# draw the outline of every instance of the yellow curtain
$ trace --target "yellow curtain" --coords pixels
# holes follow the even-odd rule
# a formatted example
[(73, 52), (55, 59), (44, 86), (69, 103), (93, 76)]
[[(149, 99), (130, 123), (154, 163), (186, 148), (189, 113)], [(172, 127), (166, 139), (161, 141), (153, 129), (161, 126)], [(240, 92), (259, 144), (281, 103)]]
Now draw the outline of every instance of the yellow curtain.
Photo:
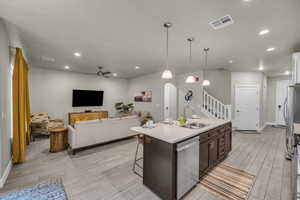
[(15, 63), (13, 71), (13, 148), (12, 146), (13, 162), (16, 163), (20, 163), (25, 161), (25, 155), (26, 147), (30, 142), (30, 108), (29, 99), (28, 76), (28, 66), (23, 56), (21, 49), (17, 48), (16, 50)]

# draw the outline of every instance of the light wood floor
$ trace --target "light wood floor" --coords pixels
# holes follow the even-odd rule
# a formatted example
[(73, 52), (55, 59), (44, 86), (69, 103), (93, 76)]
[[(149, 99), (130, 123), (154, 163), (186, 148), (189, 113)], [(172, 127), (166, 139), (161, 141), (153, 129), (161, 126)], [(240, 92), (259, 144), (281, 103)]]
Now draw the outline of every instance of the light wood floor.
[[(69, 199), (73, 200), (98, 200), (102, 199), (117, 200), (146, 200), (159, 199), (153, 193), (143, 186), (141, 178), (131, 172), (134, 153), (136, 146), (136, 140), (132, 139), (94, 148), (80, 152), (74, 156), (70, 155), (66, 152), (56, 153), (52, 154), (48, 152), (49, 143), (49, 139), (42, 139), (31, 144), (28, 149), (27, 160), (24, 164), (14, 166), (3, 189), (0, 190), (0, 194), (15, 190), (41, 182), (51, 177), (62, 177)], [(285, 138), (283, 129), (277, 129), (269, 127), (260, 134), (256, 134), (234, 133), (233, 140), (233, 149), (225, 163), (257, 175), (255, 184), (251, 192), (249, 200), (291, 200), (290, 167), (290, 161), (284, 160), (284, 144)], [(198, 186), (185, 198), (189, 200), (221, 200), (221, 198), (210, 193)]]

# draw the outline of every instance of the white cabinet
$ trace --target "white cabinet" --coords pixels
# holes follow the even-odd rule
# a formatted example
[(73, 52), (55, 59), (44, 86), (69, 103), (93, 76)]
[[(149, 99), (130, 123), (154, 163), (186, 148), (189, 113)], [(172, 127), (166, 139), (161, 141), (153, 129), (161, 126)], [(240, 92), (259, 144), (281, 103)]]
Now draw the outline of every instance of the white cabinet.
[(300, 52), (296, 52), (298, 53), (294, 53), (293, 56), (293, 61), (292, 66), (293, 64), (292, 77), (292, 84), (300, 84)]

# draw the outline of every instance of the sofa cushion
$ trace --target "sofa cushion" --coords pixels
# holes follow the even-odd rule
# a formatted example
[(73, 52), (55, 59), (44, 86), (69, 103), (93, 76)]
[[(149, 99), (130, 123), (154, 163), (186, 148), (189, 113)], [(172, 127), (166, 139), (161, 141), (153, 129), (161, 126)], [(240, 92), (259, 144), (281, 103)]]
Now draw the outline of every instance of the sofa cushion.
[(121, 119), (134, 119), (139, 117), (136, 115), (131, 115), (127, 116), (121, 117)]
[(90, 120), (80, 121), (76, 121), (74, 126), (75, 128), (81, 125), (85, 125), (90, 124), (100, 123), (101, 120), (97, 119), (95, 120)]
[(48, 135), (49, 134), (48, 131), (49, 117), (47, 113), (39, 112), (33, 112), (35, 113), (31, 113), (30, 117), (31, 121), (30, 125), (31, 127), (31, 134), (35, 135), (40, 134)]
[(50, 119), (49, 122), (48, 127), (49, 131), (50, 129), (59, 128), (63, 128), (64, 126), (64, 120), (62, 119)]
[(141, 125), (137, 116), (128, 116), (130, 117), (121, 118), (107, 119), (95, 120), (83, 121), (75, 123), (74, 128), (69, 127), (69, 141), (72, 148), (74, 149), (83, 147), (115, 140), (132, 136), (137, 134), (129, 129), (132, 127)]
[(113, 117), (115, 118), (110, 118), (102, 119), (102, 121), (115, 120), (120, 120), (122, 118), (118, 117)]

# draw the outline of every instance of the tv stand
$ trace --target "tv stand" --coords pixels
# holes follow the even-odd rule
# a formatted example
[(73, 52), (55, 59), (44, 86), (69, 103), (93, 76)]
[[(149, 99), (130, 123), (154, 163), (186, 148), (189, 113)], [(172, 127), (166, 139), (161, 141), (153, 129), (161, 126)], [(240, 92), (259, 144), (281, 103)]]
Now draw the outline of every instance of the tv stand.
[(108, 111), (92, 111), (90, 112), (73, 112), (69, 113), (69, 125), (74, 126), (75, 122), (78, 121), (96, 120), (97, 119), (108, 118)]

